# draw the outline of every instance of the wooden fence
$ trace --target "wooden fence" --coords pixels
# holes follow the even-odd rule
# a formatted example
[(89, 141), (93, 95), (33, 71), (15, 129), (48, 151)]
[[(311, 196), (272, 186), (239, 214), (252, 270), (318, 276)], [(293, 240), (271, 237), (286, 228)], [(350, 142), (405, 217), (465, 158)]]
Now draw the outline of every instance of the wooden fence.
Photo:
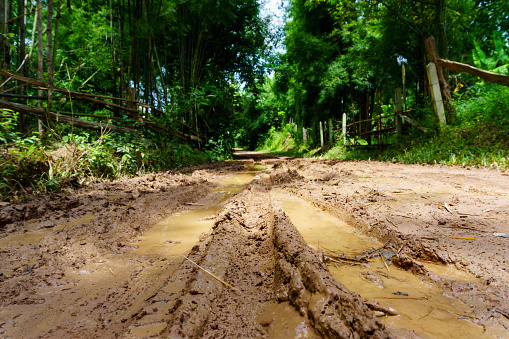
[[(137, 101), (133, 98), (129, 99), (117, 98), (71, 91), (67, 89), (51, 86), (52, 91), (61, 95), (59, 98), (51, 97), (51, 100), (63, 100), (64, 103), (73, 100), (83, 100), (93, 104), (99, 105), (113, 112), (124, 112), (128, 117), (128, 119), (120, 118), (113, 116), (105, 116), (86, 114), (75, 112), (49, 111), (45, 109), (22, 104), (0, 99), (0, 108), (13, 110), (20, 113), (34, 116), (44, 123), (50, 122), (68, 124), (76, 127), (90, 129), (103, 129), (133, 133), (136, 132), (137, 125), (141, 124), (155, 131), (167, 133), (186, 141), (196, 141), (199, 143), (205, 143), (208, 137), (203, 133), (197, 131), (183, 122), (176, 120), (182, 131), (148, 120), (139, 115), (139, 109), (147, 109), (164, 116), (165, 113), (150, 105)], [(33, 86), (38, 89), (49, 90), (49, 85), (36, 79), (28, 78), (7, 70), (0, 68), (0, 75), (6, 76), (9, 80), (14, 79), (24, 84), (20, 86)], [(30, 96), (4, 93), (0, 93), (0, 98), (4, 97), (9, 100), (16, 99), (25, 99), (48, 100), (48, 96)], [(108, 122), (95, 122), (79, 118), (82, 117), (93, 117), (97, 119), (104, 119)], [(114, 102), (127, 102), (127, 107), (121, 105)], [(116, 121), (120, 124), (112, 124), (111, 121)]]
[[(395, 92), (395, 105), (393, 113), (386, 114), (382, 114), (381, 106), (381, 102), (378, 104), (376, 117), (369, 119), (364, 119), (356, 120), (356, 113), (352, 111), (350, 117), (350, 121), (348, 124), (348, 113), (343, 113), (341, 122), (330, 119), (318, 122), (314, 127), (316, 144), (319, 134), (320, 146), (323, 148), (333, 144), (334, 138), (335, 126), (342, 126), (341, 131), (344, 145), (357, 148), (365, 147), (372, 148), (382, 148), (389, 145), (389, 136), (396, 134), (396, 142), (400, 140), (403, 130), (403, 124), (407, 123), (419, 129), (425, 133), (430, 132), (409, 117), (414, 110), (403, 110), (402, 99), (402, 92), (399, 87)], [(302, 126), (302, 139), (305, 143), (310, 142), (309, 129)], [(300, 131), (300, 127), (294, 124), (295, 132)], [(368, 145), (361, 145), (360, 140), (365, 140)], [(293, 125), (293, 119), (289, 122)]]
[[(401, 114), (410, 113), (410, 110), (402, 111), (401, 89), (397, 88), (395, 94), (396, 106), (393, 113), (387, 114), (382, 114), (381, 106), (381, 102), (378, 104), (376, 117), (369, 119), (361, 119), (356, 121), (356, 115), (352, 108), (351, 123), (347, 123), (348, 117), (347, 113), (343, 113), (342, 126), (342, 133), (344, 145), (352, 147), (376, 147), (381, 148), (389, 144), (388, 141), (390, 135), (396, 134), (396, 140), (400, 138), (402, 130), (402, 121)], [(368, 145), (361, 145), (359, 139), (364, 139)]]

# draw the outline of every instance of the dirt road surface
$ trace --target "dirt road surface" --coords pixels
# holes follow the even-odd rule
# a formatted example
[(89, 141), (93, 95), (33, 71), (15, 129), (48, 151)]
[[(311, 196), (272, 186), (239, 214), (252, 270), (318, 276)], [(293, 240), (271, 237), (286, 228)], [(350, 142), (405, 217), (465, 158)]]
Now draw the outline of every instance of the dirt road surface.
[(0, 338), (72, 338), (216, 337), (320, 338), (506, 338), (509, 331), (509, 231), (509, 174), (488, 169), (409, 165), (363, 161), (348, 162), (288, 158), (237, 151), (238, 160), (205, 165), (111, 182), (95, 181), (80, 185), (70, 180), (60, 193), (36, 198), (24, 203), (0, 203)]

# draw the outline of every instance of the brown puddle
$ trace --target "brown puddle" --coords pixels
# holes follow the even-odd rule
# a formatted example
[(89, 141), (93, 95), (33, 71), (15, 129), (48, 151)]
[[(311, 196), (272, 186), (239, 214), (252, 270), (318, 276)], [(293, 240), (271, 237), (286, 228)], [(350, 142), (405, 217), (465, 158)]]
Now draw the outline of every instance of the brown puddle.
[[(420, 337), (447, 338), (454, 337), (458, 338), (489, 337), (490, 329), (486, 329), (488, 333), (470, 321), (472, 312), (471, 307), (458, 299), (447, 296), (438, 286), (426, 281), (411, 273), (392, 266), (387, 269), (379, 257), (368, 260), (369, 264), (356, 266), (331, 264), (329, 269), (334, 278), (350, 290), (358, 293), (366, 299), (378, 301), (380, 305), (394, 309), (400, 316), (385, 316), (380, 319), (388, 326), (395, 329), (408, 329)], [(303, 200), (278, 190), (274, 194), (275, 198), (307, 242), (313, 247), (350, 256), (361, 254), (365, 249), (383, 246), (380, 242), (361, 233), (353, 227), (326, 212), (319, 210)], [(433, 264), (425, 264), (430, 271), (447, 279), (470, 281), (476, 281), (475, 277), (451, 267), (445, 267)]]
[(308, 317), (301, 316), (297, 310), (288, 302), (279, 303), (275, 301), (270, 301), (265, 303), (264, 303), (261, 310), (262, 312), (257, 318), (257, 322), (266, 328), (267, 338), (319, 338), (314, 329), (309, 322)]
[(144, 233), (140, 240), (139, 246), (133, 254), (180, 255), (190, 250), (199, 240), (200, 235), (209, 231), (215, 222), (216, 215), (220, 207), (220, 203), (239, 192), (245, 184), (252, 180), (258, 171), (265, 167), (260, 166), (251, 166), (249, 171), (237, 174), (225, 183), (225, 185), (215, 190), (215, 192), (204, 199), (190, 206), (190, 210), (174, 214), (158, 223)]
[(61, 225), (51, 225), (51, 227), (43, 228), (39, 228), (41, 227), (40, 223), (36, 223), (28, 225), (36, 230), (15, 234), (0, 239), (0, 250), (2, 250), (11, 247), (20, 246), (39, 243), (38, 242), (42, 239), (50, 232), (54, 232), (80, 223), (87, 224), (98, 216), (94, 214), (89, 214), (74, 220), (68, 222)]

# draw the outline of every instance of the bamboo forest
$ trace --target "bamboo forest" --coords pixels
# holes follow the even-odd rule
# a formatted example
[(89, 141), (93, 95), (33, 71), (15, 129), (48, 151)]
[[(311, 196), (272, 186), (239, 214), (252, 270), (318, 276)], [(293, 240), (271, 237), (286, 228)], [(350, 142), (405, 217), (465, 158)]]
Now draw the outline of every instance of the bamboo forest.
[(0, 0), (0, 338), (162, 337), (375, 338), (505, 338), (509, 327), (509, 275), (507, 271), (509, 194), (509, 0)]

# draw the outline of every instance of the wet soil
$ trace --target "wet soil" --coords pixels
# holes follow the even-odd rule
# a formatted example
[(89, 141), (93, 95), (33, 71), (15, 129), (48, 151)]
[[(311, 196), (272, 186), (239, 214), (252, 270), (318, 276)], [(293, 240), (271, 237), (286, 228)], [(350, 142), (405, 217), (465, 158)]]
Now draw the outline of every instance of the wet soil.
[(408, 165), (362, 161), (350, 162), (283, 158), (237, 150), (239, 160), (210, 164), (112, 182), (93, 181), (80, 186), (70, 181), (61, 193), (31, 199), (25, 203), (4, 203), (0, 204), (0, 338), (109, 337), (139, 338), (148, 337), (242, 337), (437, 338), (505, 338), (509, 329), (509, 274), (508, 270), (509, 239), (494, 234), (509, 234), (509, 174), (488, 169)]

